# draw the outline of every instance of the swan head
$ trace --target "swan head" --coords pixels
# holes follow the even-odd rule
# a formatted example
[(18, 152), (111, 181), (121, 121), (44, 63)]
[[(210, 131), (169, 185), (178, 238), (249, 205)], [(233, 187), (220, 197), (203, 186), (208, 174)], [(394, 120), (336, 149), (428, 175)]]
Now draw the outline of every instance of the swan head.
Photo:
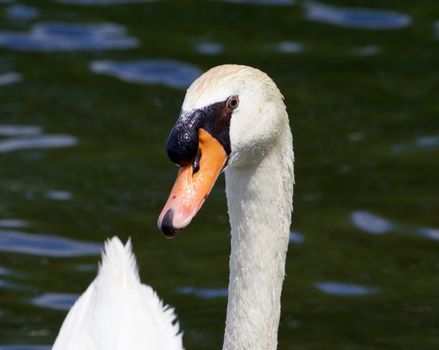
[(237, 65), (221, 65), (213, 68), (203, 74), (188, 88), (179, 117), (168, 138), (167, 151), (169, 158), (179, 166), (178, 176), (170, 195), (158, 219), (158, 225), (167, 238), (172, 238), (178, 232), (188, 225), (201, 207), (207, 197), (220, 173), (227, 168), (248, 166), (259, 162), (276, 142), (277, 136), (285, 126), (284, 121), (288, 121), (283, 98), (274, 82), (263, 72), (252, 67)]

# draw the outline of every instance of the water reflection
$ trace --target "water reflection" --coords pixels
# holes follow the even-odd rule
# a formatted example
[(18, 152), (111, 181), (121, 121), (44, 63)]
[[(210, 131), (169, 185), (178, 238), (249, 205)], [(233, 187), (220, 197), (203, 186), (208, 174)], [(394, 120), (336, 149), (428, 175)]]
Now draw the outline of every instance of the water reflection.
[(5, 13), (8, 18), (15, 20), (20, 20), (24, 21), (34, 19), (39, 16), (39, 12), (36, 8), (28, 6), (17, 4), (16, 5), (12, 5), (5, 10)]
[(67, 191), (56, 190), (46, 191), (46, 198), (54, 200), (64, 201), (71, 200), (73, 197), (72, 193), (71, 193)]
[(439, 242), (439, 228), (419, 228), (418, 231), (419, 235), (432, 240), (438, 240)]
[(331, 24), (342, 27), (362, 29), (374, 29), (378, 30), (393, 29), (399, 29), (407, 27), (411, 24), (411, 17), (407, 14), (391, 11), (375, 10), (364, 8), (348, 8), (337, 7), (310, 1), (305, 3), (305, 16), (308, 20), (321, 22)]
[(51, 348), (50, 346), (44, 345), (0, 345), (0, 350), (50, 350)]
[(5, 276), (10, 275), (13, 273), (8, 269), (4, 268), (0, 266), (0, 276)]
[(73, 306), (74, 302), (78, 299), (79, 295), (75, 294), (51, 293), (45, 293), (37, 297), (32, 300), (32, 304), (41, 307), (58, 310), (69, 310)]
[(89, 24), (81, 23), (46, 22), (34, 25), (30, 32), (25, 33), (4, 31), (0, 33), (0, 45), (9, 49), (23, 51), (38, 51), (42, 52), (59, 51), (86, 50), (128, 49), (137, 47), (139, 43), (137, 39), (126, 35), (125, 27), (110, 23)]
[(29, 224), (27, 221), (18, 219), (0, 219), (0, 227), (5, 228), (21, 228), (29, 226)]
[(294, 4), (294, 0), (224, 0), (225, 2), (234, 3), (257, 4), (255, 5), (290, 5)]
[(7, 85), (19, 82), (23, 79), (22, 78), (20, 74), (13, 72), (9, 72), (1, 74), (0, 75), (0, 86), (5, 85)]
[(391, 150), (394, 155), (399, 155), (407, 151), (414, 150), (414, 149), (433, 150), (439, 148), (439, 136), (435, 135), (425, 136), (419, 137), (412, 141), (404, 143), (394, 145)]
[(175, 88), (185, 88), (201, 74), (201, 70), (194, 66), (182, 62), (171, 60), (141, 60), (137, 61), (127, 61), (123, 62), (107, 61), (93, 61), (91, 65), (92, 72), (111, 75), (128, 82), (143, 84), (160, 84)]
[(384, 234), (389, 232), (395, 229), (395, 225), (393, 223), (386, 219), (373, 214), (366, 211), (355, 211), (351, 213), (351, 220), (352, 224), (364, 232), (371, 234)]
[(304, 242), (305, 240), (305, 236), (301, 233), (297, 231), (294, 231), (290, 232), (289, 242), (295, 244), (299, 244)]
[(384, 234), (388, 233), (392, 231), (396, 231), (400, 233), (413, 234), (419, 235), (419, 236), (433, 240), (439, 240), (439, 228), (414, 227), (407, 225), (396, 224), (385, 218), (370, 213), (366, 211), (355, 211), (351, 213), (351, 220), (352, 224), (362, 231), (366, 233), (373, 234)]
[(327, 294), (341, 296), (360, 296), (373, 295), (379, 293), (379, 288), (373, 287), (367, 287), (359, 285), (342, 283), (330, 281), (324, 281), (315, 283), (315, 287), (321, 291)]
[(368, 45), (368, 46), (359, 47), (352, 50), (352, 54), (353, 54), (356, 56), (364, 57), (373, 56), (377, 55), (380, 51), (380, 48), (376, 46), (372, 45)]
[(220, 54), (223, 50), (223, 45), (219, 43), (213, 42), (203, 42), (199, 44), (195, 47), (195, 51), (201, 54), (208, 55), (216, 55)]
[(69, 147), (73, 146), (77, 144), (77, 140), (75, 137), (68, 135), (42, 135), (40, 136), (35, 136), (24, 138), (13, 138), (0, 141), (0, 154), (25, 149), (45, 149), (58, 148)]
[(86, 5), (112, 5), (121, 4), (134, 3), (138, 3), (153, 2), (158, 0), (54, 0), (55, 2), (67, 4)]
[(300, 53), (304, 51), (304, 47), (303, 44), (297, 42), (289, 41), (284, 41), (274, 45), (274, 50), (282, 53), (291, 54)]
[(38, 126), (24, 125), (1, 125), (0, 123), (0, 136), (28, 136), (37, 135), (42, 133), (42, 128)]
[(225, 298), (228, 296), (228, 290), (224, 288), (215, 289), (205, 288), (197, 288), (189, 286), (184, 286), (186, 287), (181, 287), (177, 288), (177, 291), (182, 294), (195, 296), (196, 297), (203, 299)]
[(97, 243), (85, 242), (44, 234), (36, 234), (10, 230), (0, 229), (0, 251), (5, 252), (21, 253), (33, 255), (56, 257), (68, 257), (92, 255), (99, 255), (103, 246)]

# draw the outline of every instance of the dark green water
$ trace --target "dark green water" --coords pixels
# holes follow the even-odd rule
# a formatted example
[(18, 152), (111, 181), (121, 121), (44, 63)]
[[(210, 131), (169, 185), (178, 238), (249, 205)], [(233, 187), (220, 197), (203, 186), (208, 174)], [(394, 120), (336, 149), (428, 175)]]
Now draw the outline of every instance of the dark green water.
[(225, 317), (229, 246), (229, 231), (223, 178), (217, 185), (195, 222), (177, 238), (167, 242), (156, 229), (155, 222), (177, 172), (165, 155), (166, 138), (178, 114), (186, 86), (201, 72), (220, 63), (237, 63), (255, 66), (267, 72), (277, 83), (285, 97), (294, 134), (296, 180), (293, 228), (295, 234), (289, 250), (279, 338), (279, 349), (439, 349), (439, 4), (431, 1), (333, 1), (329, 3), (279, 1), (209, 1), (199, 2), (161, 1), (92, 6), (87, 0), (39, 1), (0, 1), (0, 350), (49, 349), (72, 302), (94, 278), (102, 242), (109, 236), (131, 237), (140, 267), (142, 280), (154, 287), (162, 298), (176, 308), (183, 329), (186, 349), (220, 349)]

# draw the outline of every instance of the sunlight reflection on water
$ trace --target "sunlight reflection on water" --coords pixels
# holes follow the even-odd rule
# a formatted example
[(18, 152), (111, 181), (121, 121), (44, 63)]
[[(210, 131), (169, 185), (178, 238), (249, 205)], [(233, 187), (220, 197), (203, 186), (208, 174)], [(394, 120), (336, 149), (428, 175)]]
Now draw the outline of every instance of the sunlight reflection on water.
[(91, 6), (100, 5), (115, 5), (120, 4), (137, 3), (154, 2), (158, 0), (54, 0), (55, 2), (67, 4), (86, 5), (93, 5)]
[(34, 136), (26, 138), (13, 138), (0, 141), (0, 154), (24, 149), (45, 149), (58, 148), (71, 147), (76, 145), (78, 141), (75, 137), (68, 135), (43, 135), (39, 136)]
[(243, 3), (247, 4), (264, 5), (290, 5), (294, 4), (295, 0), (224, 0), (225, 2), (234, 3)]
[(355, 211), (351, 213), (351, 220), (354, 225), (361, 230), (367, 233), (372, 234), (384, 234), (389, 232), (395, 229), (395, 225), (388, 220), (379, 216), (370, 213), (366, 211)]
[(412, 234), (419, 235), (419, 236), (433, 240), (439, 240), (439, 228), (415, 227), (407, 225), (396, 224), (389, 220), (380, 216), (364, 211), (355, 211), (350, 214), (352, 224), (362, 231), (369, 234), (380, 235), (395, 231), (399, 233)]
[(126, 31), (124, 26), (108, 23), (89, 24), (83, 23), (46, 22), (34, 25), (32, 29), (27, 33), (2, 31), (0, 34), (0, 45), (9, 49), (21, 51), (39, 51), (43, 52), (58, 51), (91, 50), (128, 49), (137, 47), (139, 43), (137, 39), (126, 35)]
[(181, 294), (190, 295), (203, 299), (225, 298), (228, 296), (228, 290), (225, 288), (214, 289), (208, 288), (197, 288), (189, 286), (184, 286), (186, 287), (181, 287), (177, 288), (177, 291)]
[(34, 19), (38, 17), (39, 13), (39, 12), (36, 8), (28, 6), (17, 4), (13, 5), (12, 5), (5, 10), (5, 13), (8, 18), (15, 20), (22, 21)]
[(412, 141), (407, 142), (394, 145), (391, 149), (391, 152), (396, 155), (402, 154), (402, 153), (413, 150), (420, 149), (427, 151), (435, 150), (439, 148), (439, 135), (430, 135), (428, 136), (423, 136), (419, 137)]
[(321, 22), (349, 28), (385, 30), (405, 28), (411, 24), (411, 17), (406, 14), (392, 11), (376, 10), (365, 8), (357, 8), (337, 7), (315, 2), (309, 1), (305, 3), (305, 16), (308, 20)]
[(305, 240), (305, 236), (301, 233), (297, 231), (294, 231), (290, 232), (289, 242), (295, 244), (299, 244), (304, 242)]
[(319, 282), (315, 283), (315, 287), (326, 294), (342, 296), (360, 296), (373, 295), (379, 293), (379, 288), (373, 287), (367, 287), (359, 285), (342, 283), (330, 281)]
[(7, 85), (15, 83), (20, 82), (22, 79), (21, 75), (15, 72), (9, 72), (1, 74), (0, 75), (0, 86), (5, 85)]
[(175, 88), (185, 88), (189, 86), (191, 82), (201, 74), (201, 70), (194, 66), (181, 62), (173, 60), (141, 60), (137, 61), (116, 62), (114, 61), (94, 61), (91, 65), (91, 70), (96, 73), (107, 74), (118, 78), (124, 81), (129, 82), (143, 84), (160, 84)]
[(304, 51), (304, 45), (300, 43), (291, 41), (284, 41), (278, 43), (274, 45), (274, 50), (278, 52), (289, 54), (293, 54), (300, 53)]
[(78, 299), (79, 295), (75, 294), (53, 293), (45, 293), (37, 297), (32, 300), (32, 304), (41, 307), (58, 310), (69, 310), (73, 306), (74, 302)]
[(0, 345), (0, 350), (50, 350), (51, 348), (50, 346), (42, 345)]
[(28, 221), (17, 219), (0, 219), (0, 227), (5, 228), (21, 228), (29, 226), (29, 225)]
[(215, 55), (219, 54), (223, 52), (223, 45), (219, 43), (215, 42), (202, 42), (195, 46), (195, 51), (201, 54), (208, 55)]
[(368, 46), (359, 47), (354, 49), (351, 51), (353, 55), (359, 56), (362, 57), (374, 56), (380, 53), (380, 48), (376, 46), (372, 45), (368, 45)]
[(8, 230), (0, 229), (0, 251), (7, 252), (21, 253), (33, 255), (56, 257), (71, 257), (76, 256), (99, 255), (103, 246), (97, 243), (87, 242), (58, 237), (53, 235), (26, 233), (19, 231)]
[(4, 125), (0, 124), (0, 136), (26, 136), (37, 135), (42, 133), (42, 129), (40, 126), (24, 125)]
[(54, 200), (65, 201), (70, 200), (73, 198), (73, 194), (67, 191), (56, 190), (46, 191), (46, 198)]

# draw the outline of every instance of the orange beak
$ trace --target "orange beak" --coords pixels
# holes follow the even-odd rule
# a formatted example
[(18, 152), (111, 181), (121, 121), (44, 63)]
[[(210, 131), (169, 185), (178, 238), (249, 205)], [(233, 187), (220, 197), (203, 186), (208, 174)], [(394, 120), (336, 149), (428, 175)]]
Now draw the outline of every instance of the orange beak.
[(166, 237), (171, 238), (177, 233), (186, 227), (197, 213), (212, 189), (227, 160), (227, 155), (223, 147), (219, 141), (202, 128), (198, 130), (199, 149), (197, 158), (192, 165), (180, 167), (176, 180), (169, 197), (158, 219), (158, 226), (162, 231)]

